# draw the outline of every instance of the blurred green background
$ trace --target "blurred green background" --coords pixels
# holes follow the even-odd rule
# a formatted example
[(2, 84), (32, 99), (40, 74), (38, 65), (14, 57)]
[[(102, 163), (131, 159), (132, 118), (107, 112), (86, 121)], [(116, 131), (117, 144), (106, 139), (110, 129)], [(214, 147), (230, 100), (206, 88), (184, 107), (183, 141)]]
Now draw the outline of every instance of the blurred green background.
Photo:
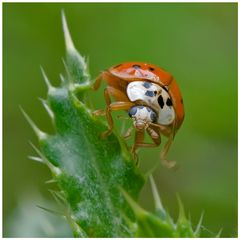
[[(53, 131), (49, 118), (37, 98), (46, 96), (46, 88), (41, 77), (39, 65), (42, 65), (53, 83), (59, 84), (59, 73), (63, 72), (62, 58), (65, 54), (60, 14), (64, 8), (73, 39), (78, 50), (90, 59), (90, 69), (93, 79), (102, 70), (119, 63), (127, 61), (139, 61), (150, 62), (160, 66), (173, 74), (181, 88), (185, 105), (186, 117), (167, 158), (178, 161), (179, 168), (175, 171), (160, 166), (154, 174), (163, 203), (176, 220), (178, 213), (176, 191), (180, 195), (187, 211), (190, 215), (195, 227), (202, 211), (205, 212), (203, 223), (205, 232), (214, 235), (223, 227), (222, 237), (237, 237), (237, 3), (108, 3), (93, 3), (57, 4), (3, 3), (3, 107), (4, 111), (3, 194), (4, 236), (30, 236), (34, 237), (49, 236), (72, 236), (64, 221), (37, 208), (36, 204), (51, 208), (53, 201), (44, 182), (50, 178), (50, 173), (45, 166), (28, 160), (27, 155), (35, 155), (28, 142), (37, 143), (36, 138), (20, 112), (19, 104), (25, 109), (42, 129), (49, 132)], [(140, 152), (140, 167), (146, 172), (159, 158), (159, 149), (145, 149)], [(141, 194), (141, 205), (150, 210), (154, 207), (148, 183)], [(95, 108), (104, 107), (102, 92), (90, 95)], [(48, 221), (52, 223), (41, 226)]]

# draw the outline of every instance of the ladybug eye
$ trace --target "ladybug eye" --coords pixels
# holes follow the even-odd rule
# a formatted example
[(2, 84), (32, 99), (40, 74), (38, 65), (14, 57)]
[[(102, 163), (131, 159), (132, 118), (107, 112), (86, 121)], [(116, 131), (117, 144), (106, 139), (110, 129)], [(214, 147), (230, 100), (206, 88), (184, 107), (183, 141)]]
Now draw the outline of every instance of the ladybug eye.
[(135, 106), (133, 106), (128, 112), (129, 117), (133, 117), (137, 112), (137, 107)]
[(154, 95), (157, 95), (157, 91), (154, 91)]
[(132, 66), (134, 69), (138, 69), (142, 67), (139, 65), (132, 65)]

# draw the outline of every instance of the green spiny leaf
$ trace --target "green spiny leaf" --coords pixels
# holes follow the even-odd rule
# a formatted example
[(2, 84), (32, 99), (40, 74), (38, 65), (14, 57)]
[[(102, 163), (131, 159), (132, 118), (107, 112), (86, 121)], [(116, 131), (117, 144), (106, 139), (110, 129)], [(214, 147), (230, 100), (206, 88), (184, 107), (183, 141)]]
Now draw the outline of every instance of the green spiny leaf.
[(69, 33), (64, 15), (62, 15), (67, 53), (67, 59), (66, 63), (67, 73), (67, 77), (62, 77), (62, 85), (59, 87), (53, 87), (48, 79), (46, 73), (42, 70), (43, 77), (48, 88), (48, 98), (42, 102), (50, 115), (56, 130), (55, 135), (49, 135), (42, 133), (24, 112), (23, 113), (39, 137), (40, 151), (34, 146), (33, 146), (36, 151), (53, 172), (53, 179), (57, 182), (59, 187), (63, 192), (65, 198), (71, 209), (71, 214), (67, 217), (71, 220), (70, 225), (72, 226), (76, 236), (101, 237), (114, 237), (133, 236), (133, 230), (126, 221), (128, 218), (130, 222), (134, 220), (133, 212), (120, 192), (119, 187), (123, 188), (130, 194), (133, 199), (137, 199), (140, 190), (144, 182), (144, 178), (139, 172), (134, 163), (132, 157), (124, 143), (119, 141), (117, 136), (113, 134), (106, 139), (102, 139), (100, 135), (107, 128), (99, 120), (95, 118), (78, 97), (86, 91), (90, 87), (89, 76), (86, 70), (87, 68), (83, 58), (76, 50), (73, 44)]
[(56, 135), (47, 137), (46, 139), (40, 141), (41, 150), (50, 162), (62, 170), (62, 174), (56, 177), (60, 187), (65, 191), (66, 198), (70, 205), (76, 218), (77, 223), (87, 232), (88, 236), (112, 236), (112, 237), (128, 235), (124, 228), (125, 222), (120, 213), (120, 209), (123, 209), (126, 215), (131, 218), (131, 213), (126, 203), (119, 193), (118, 188), (120, 186), (130, 192), (135, 199), (143, 183), (143, 179), (136, 169), (130, 155), (125, 160), (122, 156), (122, 150), (117, 138), (113, 134), (107, 139), (101, 139), (100, 135), (106, 128), (93, 117), (81, 102), (68, 90), (60, 88), (51, 92), (48, 98), (49, 104), (55, 116)]

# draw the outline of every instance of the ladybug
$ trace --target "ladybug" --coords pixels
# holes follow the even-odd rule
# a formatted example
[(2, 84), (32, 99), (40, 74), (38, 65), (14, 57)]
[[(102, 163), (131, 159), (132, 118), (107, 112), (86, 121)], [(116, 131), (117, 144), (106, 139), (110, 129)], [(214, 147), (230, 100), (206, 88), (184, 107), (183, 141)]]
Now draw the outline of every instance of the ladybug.
[[(106, 105), (106, 111), (98, 110), (93, 113), (96, 115), (106, 115), (109, 127), (107, 131), (103, 133), (103, 136), (107, 136), (112, 132), (113, 126), (113, 120), (111, 115), (111, 111), (122, 110), (127, 110), (130, 118), (132, 118), (135, 130), (135, 140), (131, 151), (135, 154), (138, 147), (155, 147), (160, 145), (161, 141), (161, 134), (169, 138), (161, 152), (161, 160), (169, 167), (175, 166), (175, 162), (170, 162), (166, 161), (166, 155), (177, 131), (180, 127), (184, 119), (184, 108), (182, 96), (176, 81), (172, 75), (159, 67), (152, 64), (140, 62), (127, 62), (114, 66), (103, 72), (98, 76), (93, 86), (93, 90), (97, 90), (100, 86), (102, 80), (106, 80), (107, 86), (104, 91), (104, 95), (107, 107)], [(154, 142), (150, 143), (144, 143), (144, 135), (146, 131)], [(130, 136), (132, 128), (131, 127), (125, 137)], [(112, 102), (111, 97), (112, 97), (116, 100)]]

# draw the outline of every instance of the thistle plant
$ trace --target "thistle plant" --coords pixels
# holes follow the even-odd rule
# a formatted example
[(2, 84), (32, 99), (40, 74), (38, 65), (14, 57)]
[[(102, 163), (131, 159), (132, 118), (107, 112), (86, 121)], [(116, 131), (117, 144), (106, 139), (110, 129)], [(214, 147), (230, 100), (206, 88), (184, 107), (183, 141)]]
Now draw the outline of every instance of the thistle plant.
[[(64, 35), (66, 46), (66, 58), (64, 62), (66, 74), (60, 76), (61, 84), (56, 87), (52, 85), (42, 68), (42, 75), (48, 89), (47, 99), (41, 101), (51, 119), (56, 132), (52, 135), (48, 134), (39, 129), (26, 113), (22, 110), (25, 117), (36, 134), (39, 141), (39, 147), (32, 145), (38, 156), (30, 158), (44, 163), (50, 170), (52, 174), (52, 181), (57, 183), (59, 191), (51, 191), (56, 201), (63, 206), (64, 210), (62, 214), (69, 224), (75, 237), (200, 237), (202, 218), (194, 231), (190, 221), (186, 218), (182, 204), (179, 199), (179, 216), (176, 224), (162, 205), (157, 189), (152, 176), (141, 173), (136, 165), (130, 152), (123, 139), (115, 131), (107, 138), (101, 138), (101, 133), (106, 130), (107, 125), (92, 114), (92, 110), (85, 104), (86, 94), (91, 90), (93, 82), (90, 76), (85, 60), (76, 49), (70, 35), (64, 13), (62, 13), (62, 19)], [(155, 208), (154, 212), (145, 211), (138, 203), (139, 194), (148, 177), (151, 183)]]

